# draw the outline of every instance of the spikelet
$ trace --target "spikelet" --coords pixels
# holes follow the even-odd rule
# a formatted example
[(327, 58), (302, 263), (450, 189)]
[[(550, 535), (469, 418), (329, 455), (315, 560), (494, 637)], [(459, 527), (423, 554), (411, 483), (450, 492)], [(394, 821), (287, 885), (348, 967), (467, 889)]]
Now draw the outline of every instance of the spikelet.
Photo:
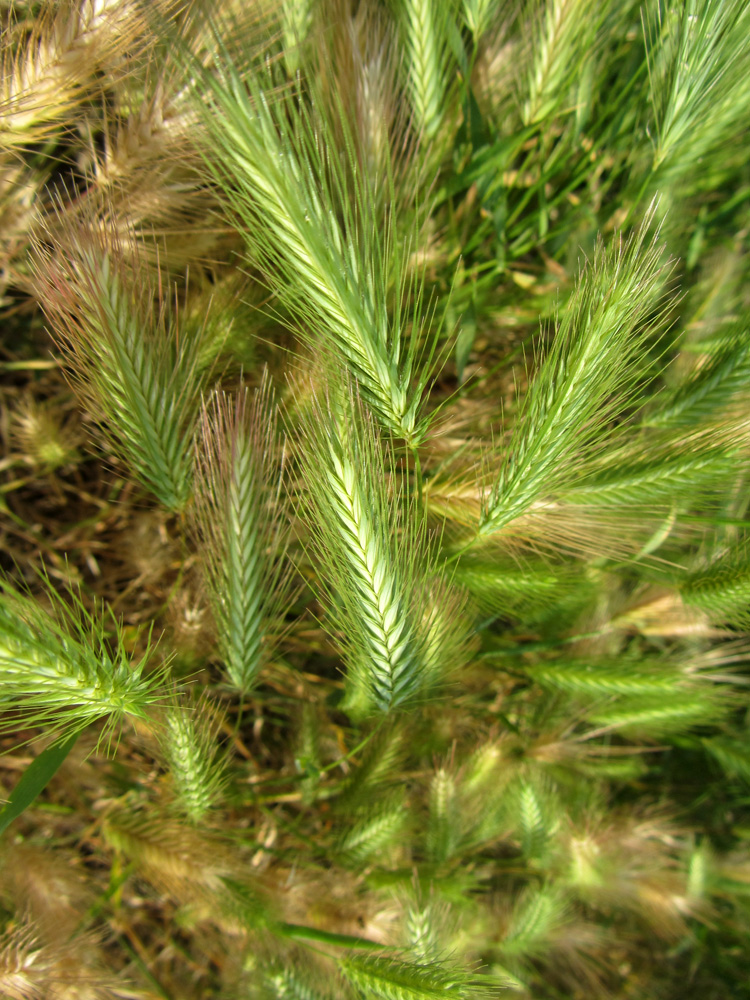
[(661, 260), (662, 252), (656, 240), (649, 241), (644, 228), (639, 235), (626, 242), (617, 241), (607, 250), (600, 244), (590, 265), (582, 272), (579, 284), (566, 308), (551, 349), (536, 376), (525, 399), (521, 418), (515, 426), (500, 475), (486, 499), (479, 527), (479, 538), (487, 537), (501, 530), (539, 501), (580, 477), (582, 459), (599, 450), (605, 443), (610, 422), (630, 404), (639, 346), (658, 330), (667, 270)]
[(674, 824), (665, 816), (626, 815), (610, 820), (590, 821), (587, 828), (573, 833), (564, 840), (569, 864), (562, 879), (590, 904), (605, 909), (612, 907), (637, 913), (661, 936), (675, 938), (685, 931), (685, 915), (690, 915), (692, 906), (688, 899), (688, 872), (684, 871), (678, 850), (681, 846)]
[(507, 961), (527, 960), (545, 953), (554, 935), (569, 919), (568, 903), (563, 892), (556, 886), (528, 887), (516, 900), (508, 919), (500, 946), (502, 956)]
[(34, 938), (33, 931), (29, 928), (19, 927), (4, 934), (0, 946), (0, 990), (11, 1000), (40, 1000), (48, 984), (51, 963), (44, 954), (44, 950)]
[[(746, 4), (737, 0), (676, 0), (666, 5), (649, 8), (644, 18), (644, 31), (647, 43), (650, 92), (653, 110), (650, 132), (653, 137), (653, 164), (656, 171), (675, 181), (713, 154), (719, 154), (748, 112), (750, 101), (747, 71), (750, 66), (750, 14)], [(700, 185), (701, 177), (696, 175), (690, 183)], [(712, 172), (707, 170), (706, 175), (716, 181)]]
[(83, 437), (76, 422), (70, 415), (62, 416), (62, 410), (51, 402), (40, 403), (31, 396), (26, 396), (12, 414), (12, 436), (27, 461), (44, 474), (75, 464), (80, 460), (79, 446)]
[(61, 1000), (114, 1000), (120, 993), (116, 977), (106, 970), (97, 953), (95, 938), (89, 934), (75, 936), (61, 945), (49, 945), (34, 925), (24, 921), (15, 926), (11, 925), (0, 938), (0, 994), (8, 1000), (47, 1000), (51, 997)]
[(47, 179), (48, 171), (43, 169), (33, 169), (10, 156), (0, 159), (0, 213), (3, 223), (0, 233), (0, 307), (9, 304), (11, 300), (6, 294), (7, 289), (14, 284), (23, 284), (29, 237), (38, 217), (40, 193)]
[(18, 911), (33, 919), (35, 930), (44, 943), (58, 947), (64, 946), (75, 932), (83, 915), (93, 901), (92, 887), (87, 883), (85, 872), (74, 855), (55, 846), (43, 848), (27, 843), (5, 844), (0, 869), (0, 885), (3, 897), (12, 901)]
[(517, 806), (519, 827), (521, 836), (521, 849), (525, 857), (533, 861), (542, 858), (546, 851), (550, 837), (554, 834), (557, 824), (554, 817), (559, 808), (550, 794), (548, 789), (540, 788), (526, 778), (519, 781)]
[[(415, 505), (410, 505), (403, 519), (389, 490), (384, 471), (385, 453), (376, 436), (372, 419), (367, 416), (358, 400), (350, 394), (339, 401), (329, 400), (326, 407), (317, 404), (306, 426), (308, 473), (306, 477), (306, 513), (315, 541), (315, 551), (328, 577), (322, 582), (328, 591), (338, 628), (344, 633), (343, 648), (355, 689), (382, 712), (411, 700), (438, 680), (449, 664), (434, 660), (439, 651), (430, 642), (431, 611), (419, 608), (431, 570), (423, 525)], [(460, 619), (450, 617), (446, 632), (462, 635)]]
[(267, 281), (299, 324), (296, 328), (317, 351), (325, 343), (330, 358), (343, 361), (383, 426), (411, 443), (420, 439), (425, 429), (418, 419), (421, 396), (429, 380), (437, 328), (427, 334), (428, 348), (420, 371), (417, 361), (419, 317), (410, 336), (407, 297), (419, 301), (421, 291), (397, 238), (393, 204), (382, 219), (373, 180), (361, 177), (345, 120), (334, 123), (344, 134), (348, 149), (334, 159), (328, 149), (336, 146), (336, 131), (319, 108), (315, 116), (274, 91), (273, 79), (252, 74), (243, 76), (238, 67), (222, 61), (223, 83), (210, 76), (205, 82), (212, 99), (201, 108), (212, 145), (205, 155), (212, 173), (240, 224), (251, 259), (262, 267)]
[(447, 86), (448, 71), (450, 66), (447, 33), (447, 22), (452, 13), (450, 4), (432, 0), (402, 0), (401, 7), (402, 32), (407, 59), (408, 84), (417, 128), (427, 139), (435, 139), (442, 123)]
[(237, 690), (247, 694), (256, 683), (261, 669), (271, 655), (280, 634), (282, 615), (290, 594), (290, 575), (284, 568), (283, 558), (288, 536), (288, 524), (278, 496), (283, 485), (283, 448), (277, 436), (276, 409), (267, 377), (251, 399), (248, 389), (241, 389), (234, 401), (217, 392), (203, 407), (196, 452), (195, 518), (214, 616), (218, 627), (220, 648), (230, 680)]
[(562, 110), (572, 110), (573, 103), (568, 97), (585, 60), (590, 57), (602, 6), (594, 0), (545, 0), (539, 5), (535, 26), (536, 30), (530, 47), (531, 63), (528, 73), (526, 96), (523, 106), (522, 119), (525, 126), (538, 123)]
[(11, 46), (4, 48), (0, 97), (0, 130), (4, 148), (27, 147), (44, 140), (52, 133), (66, 127), (66, 120), (100, 87), (99, 73), (125, 72), (119, 65), (124, 49), (139, 39), (139, 20), (135, 6), (122, 0), (84, 0), (57, 4), (46, 2), (28, 37), (15, 52)]
[[(374, 8), (362, 5), (352, 20), (350, 29), (356, 85), (356, 108), (354, 122), (362, 151), (363, 166), (375, 185), (380, 185), (398, 165), (394, 163), (395, 146), (402, 129), (396, 119), (398, 106), (393, 33), (389, 24), (377, 18)], [(401, 199), (405, 193), (394, 184), (393, 195)], [(388, 193), (388, 187), (384, 185), (381, 192), (384, 199)]]
[(428, 963), (439, 959), (444, 951), (441, 943), (447, 916), (447, 906), (433, 897), (426, 901), (422, 900), (417, 892), (417, 898), (410, 901), (406, 914), (405, 927), (410, 951), (418, 961)]
[(689, 608), (695, 608), (704, 613), (714, 623), (720, 625), (728, 624), (745, 628), (750, 620), (749, 608), (750, 602), (750, 565), (747, 558), (746, 543), (740, 542), (730, 553), (719, 555), (705, 566), (697, 569), (687, 576), (680, 589), (682, 597)]
[(406, 752), (406, 733), (403, 723), (397, 720), (392, 724), (385, 724), (373, 735), (363, 753), (361, 759), (347, 779), (337, 799), (337, 803), (344, 812), (354, 811), (368, 804), (373, 796), (377, 795), (384, 788), (396, 784), (399, 767), (403, 765)]
[(429, 804), (429, 816), (426, 837), (429, 859), (439, 864), (449, 860), (458, 852), (462, 830), (459, 796), (455, 778), (443, 766), (436, 771), (430, 783)]
[[(66, 602), (43, 577), (46, 594), (52, 606), (52, 613), (46, 613), (37, 600), (3, 581), (0, 602), (0, 701), (9, 716), (1, 726), (4, 730), (43, 725), (52, 733), (67, 733), (79, 730), (98, 719), (108, 719), (101, 739), (105, 739), (126, 717), (145, 719), (150, 706), (160, 699), (160, 672), (145, 673), (151, 652), (148, 648), (140, 660), (132, 662), (126, 651), (122, 629), (113, 621), (108, 623), (104, 614), (90, 615), (76, 594), (70, 592)], [(109, 625), (115, 627), (113, 648), (109, 647)]]
[(133, 862), (146, 879), (160, 891), (181, 902), (199, 903), (212, 898), (218, 903), (220, 898), (231, 895), (226, 888), (240, 875), (240, 866), (225, 843), (196, 829), (162, 817), (152, 809), (146, 814), (141, 810), (116, 806), (108, 812), (102, 821), (102, 833), (107, 844)]
[(276, 1000), (329, 1000), (330, 994), (321, 984), (313, 984), (306, 978), (293, 968), (283, 967), (268, 972), (266, 976), (266, 982)]
[(436, 1000), (447, 996), (461, 998), (488, 996), (492, 991), (492, 983), (483, 984), (480, 977), (473, 977), (462, 969), (437, 961), (421, 964), (377, 957), (352, 957), (339, 960), (338, 967), (345, 979), (361, 992), (387, 1000)]
[(338, 852), (346, 864), (358, 868), (375, 859), (381, 866), (389, 858), (400, 855), (399, 845), (403, 843), (408, 831), (409, 817), (403, 794), (395, 791), (360, 809), (340, 838), (337, 847)]
[(747, 334), (750, 324), (750, 317), (744, 316), (708, 339), (695, 344), (685, 345), (691, 354), (698, 353), (697, 364), (691, 356), (691, 368), (687, 377), (680, 380), (651, 407), (644, 423), (651, 427), (666, 428), (690, 427), (703, 422), (713, 422), (722, 417), (733, 404), (743, 406), (750, 372), (750, 345)]
[(148, 269), (136, 257), (129, 264), (122, 253), (117, 233), (74, 230), (57, 239), (54, 252), (39, 243), (35, 259), (40, 301), (53, 328), (58, 346), (70, 368), (72, 385), (101, 426), (110, 443), (165, 507), (180, 511), (189, 499), (191, 486), (192, 436), (198, 416), (199, 396), (203, 375), (197, 366), (202, 332), (181, 330), (179, 320)]
[(474, 36), (475, 44), (484, 35), (489, 26), (498, 6), (495, 0), (463, 0), (463, 15), (467, 26)]
[(307, 39), (312, 24), (314, 5), (313, 0), (282, 0), (281, 12), (282, 16), (282, 37), (284, 58), (288, 74), (293, 77), (299, 69), (301, 61), (301, 51)]
[(224, 772), (226, 764), (217, 745), (218, 728), (223, 719), (207, 697), (193, 704), (184, 698), (173, 702), (167, 712), (164, 729), (161, 739), (163, 749), (172, 778), (179, 806), (191, 823), (197, 824), (206, 816), (221, 795), (224, 783)]
[(321, 777), (320, 732), (320, 719), (314, 705), (306, 701), (302, 707), (302, 715), (299, 726), (297, 747), (295, 754), (295, 767), (302, 776), (301, 786), (303, 803), (311, 804), (315, 799)]

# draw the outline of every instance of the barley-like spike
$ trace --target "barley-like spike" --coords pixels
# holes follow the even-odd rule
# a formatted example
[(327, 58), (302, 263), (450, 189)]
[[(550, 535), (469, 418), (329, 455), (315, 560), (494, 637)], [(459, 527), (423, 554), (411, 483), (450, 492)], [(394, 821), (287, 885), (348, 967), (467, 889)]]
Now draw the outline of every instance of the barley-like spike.
[(521, 845), (524, 856), (531, 859), (539, 857), (543, 852), (550, 834), (550, 825), (546, 816), (542, 800), (536, 788), (528, 781), (521, 781), (519, 793), (519, 819), (521, 834)]
[(282, 0), (281, 12), (282, 16), (283, 48), (284, 57), (288, 74), (293, 78), (299, 68), (301, 62), (300, 51), (306, 40), (312, 24), (314, 0)]
[(659, 699), (680, 689), (685, 683), (685, 676), (672, 666), (657, 662), (652, 665), (643, 662), (631, 663), (625, 660), (612, 662), (582, 661), (569, 662), (556, 660), (554, 664), (538, 664), (527, 667), (527, 671), (532, 678), (544, 686), (568, 692), (594, 696), (629, 695), (651, 695)]
[(274, 996), (279, 1000), (330, 1000), (329, 993), (312, 985), (294, 969), (286, 967), (271, 970), (266, 975), (265, 979)]
[(321, 337), (334, 357), (341, 358), (357, 381), (363, 396), (386, 428), (410, 442), (419, 437), (417, 414), (421, 394), (429, 378), (430, 352), (421, 372), (415, 370), (417, 339), (405, 336), (406, 319), (402, 309), (405, 290), (413, 279), (397, 237), (392, 204), (381, 218), (381, 197), (374, 189), (374, 180), (363, 177), (353, 154), (354, 145), (343, 117), (339, 124), (346, 137), (347, 149), (340, 157), (331, 157), (329, 149), (335, 142), (335, 131), (319, 113), (314, 119), (301, 103), (275, 95), (272, 80), (253, 75), (243, 78), (238, 68), (225, 60), (222, 83), (212, 76), (205, 81), (212, 99), (201, 109), (216, 147), (206, 153), (207, 164), (241, 223), (249, 253), (264, 269), (269, 283), (301, 325), (297, 331), (319, 347)]
[(518, 898), (514, 907), (506, 933), (501, 945), (502, 954), (510, 958), (530, 958), (540, 955), (548, 948), (551, 935), (567, 918), (567, 906), (558, 889), (553, 886), (543, 886), (539, 888), (530, 888)]
[(407, 67), (409, 88), (416, 121), (418, 129), (430, 140), (439, 132), (443, 117), (449, 64), (445, 21), (450, 15), (450, 4), (435, 0), (402, 0), (402, 14), (403, 36), (408, 59)]
[(747, 79), (750, 66), (750, 10), (744, 0), (672, 0), (666, 4), (645, 8), (644, 23), (653, 119), (649, 124), (649, 135), (653, 137), (653, 166), (656, 177), (673, 182), (717, 154), (747, 115), (750, 108), (750, 86)]
[(696, 506), (704, 499), (715, 498), (737, 474), (739, 462), (729, 447), (722, 448), (718, 439), (711, 447), (708, 442), (696, 446), (691, 450), (686, 447), (681, 455), (678, 442), (670, 442), (670, 454), (665, 454), (663, 448), (653, 447), (654, 457), (639, 462), (613, 451), (607, 455), (607, 468), (595, 468), (564, 494), (565, 500), (576, 505), (611, 508), (613, 512), (619, 507), (625, 507), (629, 510), (655, 508), (669, 509), (673, 505), (681, 505), (687, 501)]
[(598, 451), (605, 444), (613, 418), (631, 403), (638, 348), (659, 330), (664, 282), (668, 273), (661, 261), (661, 250), (656, 241), (647, 242), (645, 231), (627, 242), (617, 241), (607, 252), (600, 243), (591, 264), (585, 269), (562, 320), (549, 353), (529, 390), (521, 417), (510, 440), (506, 458), (498, 478), (485, 503), (479, 526), (479, 539), (494, 534), (525, 512), (535, 500), (573, 484), (580, 478), (582, 460)]
[(46, 613), (35, 599), (3, 581), (0, 599), (0, 703), (8, 716), (0, 728), (6, 731), (28, 726), (46, 726), (49, 733), (64, 734), (74, 732), (99, 719), (108, 719), (107, 725), (100, 739), (104, 742), (127, 716), (145, 720), (149, 707), (162, 698), (160, 689), (162, 672), (144, 673), (150, 654), (149, 648), (137, 662), (131, 662), (126, 652), (123, 631), (114, 620), (115, 642), (111, 649), (104, 614), (90, 615), (74, 592), (68, 594), (68, 604), (43, 577), (42, 582), (53, 609), (53, 614)]
[(527, 94), (523, 107), (523, 119), (525, 126), (538, 123), (562, 110), (572, 110), (575, 103), (568, 98), (586, 59), (590, 58), (602, 7), (594, 0), (543, 0), (538, 10), (535, 36), (530, 47), (531, 65), (528, 73)]
[(367, 997), (377, 997), (381, 1000), (437, 1000), (449, 997), (464, 998), (490, 996), (494, 991), (491, 984), (484, 985), (479, 977), (472, 976), (464, 970), (437, 961), (420, 964), (376, 956), (371, 958), (355, 957), (340, 959), (338, 964), (344, 978)]
[(387, 708), (408, 696), (414, 689), (420, 668), (415, 637), (409, 624), (405, 589), (393, 563), (392, 549), (379, 526), (370, 513), (370, 506), (360, 487), (358, 471), (347, 455), (331, 450), (331, 466), (327, 472), (333, 511), (337, 517), (339, 532), (355, 593), (359, 599), (363, 625), (362, 636), (366, 642), (373, 692), (380, 708)]
[[(380, 711), (386, 711), (414, 698), (421, 689), (439, 679), (447, 664), (435, 663), (428, 644), (430, 617), (419, 604), (426, 594), (425, 581), (429, 579), (430, 561), (425, 545), (424, 527), (413, 503), (403, 516), (399, 511), (399, 498), (391, 497), (382, 467), (387, 459), (372, 422), (354, 396), (348, 395), (338, 402), (330, 401), (326, 409), (316, 406), (306, 426), (308, 463), (306, 508), (316, 542), (315, 549), (329, 575), (325, 582), (345, 639), (345, 651), (350, 670)], [(451, 619), (453, 630), (461, 630), (456, 619)]]
[(133, 56), (143, 44), (137, 11), (120, 0), (105, 0), (98, 3), (45, 4), (28, 35), (16, 50), (9, 44), (3, 46), (0, 79), (0, 132), (3, 137), (3, 148), (29, 148), (69, 129), (71, 118), (90, 97), (99, 91), (101, 75), (116, 72), (123, 52), (128, 45)]
[(181, 808), (192, 823), (199, 823), (215, 803), (223, 788), (225, 763), (216, 744), (217, 730), (222, 718), (205, 698), (200, 703), (192, 704), (186, 700), (175, 701), (167, 711), (162, 743)]
[(635, 696), (619, 699), (610, 707), (593, 708), (587, 715), (591, 720), (608, 731), (622, 731), (633, 736), (642, 735), (652, 738), (667, 734), (685, 732), (694, 727), (719, 723), (726, 717), (731, 707), (731, 700), (716, 690), (688, 690), (672, 692), (668, 700), (652, 696)]
[(357, 817), (341, 838), (338, 845), (338, 851), (345, 861), (356, 866), (367, 863), (371, 859), (376, 858), (381, 864), (398, 843), (403, 842), (410, 816), (405, 806), (403, 795), (395, 794), (387, 797), (380, 803), (369, 808)]
[(282, 562), (288, 538), (288, 522), (278, 500), (283, 478), (282, 447), (277, 435), (277, 417), (269, 380), (266, 376), (252, 398), (245, 387), (233, 400), (217, 391), (203, 407), (196, 451), (195, 520), (202, 547), (213, 611), (219, 630), (220, 647), (230, 679), (238, 691), (247, 693), (256, 682), (261, 668), (271, 654), (280, 631), (279, 621), (290, 592), (291, 579)]
[(411, 901), (407, 911), (405, 925), (410, 951), (419, 962), (428, 963), (439, 960), (444, 950), (441, 946), (440, 937), (444, 927), (447, 907), (432, 897), (425, 902), (417, 893), (417, 898)]
[(26, 913), (8, 921), (0, 939), (0, 995), (9, 1000), (41, 1000), (48, 997), (59, 997), (68, 992), (71, 984), (71, 968), (75, 969), (76, 982), (85, 983), (86, 994), (93, 999), (113, 997), (117, 978), (105, 968), (96, 936), (90, 933), (78, 934), (66, 940), (67, 935), (58, 935), (56, 940), (50, 941), (47, 927), (39, 921), (32, 921)]
[(709, 340), (687, 347), (693, 352), (707, 355), (705, 362), (693, 370), (688, 378), (680, 382), (668, 393), (661, 396), (657, 404), (644, 422), (650, 427), (671, 428), (689, 427), (716, 417), (733, 404), (743, 401), (750, 378), (750, 316), (745, 316)]
[(131, 265), (126, 262), (114, 232), (98, 235), (80, 230), (62, 237), (51, 234), (57, 245), (54, 255), (39, 244), (34, 263), (45, 293), (39, 298), (53, 329), (56, 342), (71, 369), (71, 383), (100, 423), (115, 450), (133, 467), (144, 483), (168, 509), (181, 510), (190, 496), (192, 464), (192, 436), (197, 418), (201, 377), (197, 364), (200, 347), (200, 330), (190, 336), (181, 329), (167, 302), (159, 299), (151, 274), (137, 260)]
[(497, 0), (463, 0), (463, 13), (465, 22), (474, 37), (475, 43), (484, 35), (494, 14), (500, 6)]
[(739, 546), (728, 556), (716, 559), (713, 564), (697, 570), (688, 576), (680, 588), (683, 599), (687, 604), (700, 608), (708, 614), (712, 620), (719, 624), (728, 623), (738, 626), (746, 626), (750, 619), (750, 563), (743, 548)]
[(721, 735), (704, 738), (701, 742), (706, 751), (713, 757), (728, 775), (741, 777), (745, 782), (750, 783), (750, 743), (746, 734), (742, 732), (730, 735)]
[(426, 835), (429, 858), (439, 864), (451, 859), (459, 848), (462, 830), (462, 817), (456, 782), (453, 776), (444, 766), (436, 771), (430, 784), (429, 807), (429, 816)]

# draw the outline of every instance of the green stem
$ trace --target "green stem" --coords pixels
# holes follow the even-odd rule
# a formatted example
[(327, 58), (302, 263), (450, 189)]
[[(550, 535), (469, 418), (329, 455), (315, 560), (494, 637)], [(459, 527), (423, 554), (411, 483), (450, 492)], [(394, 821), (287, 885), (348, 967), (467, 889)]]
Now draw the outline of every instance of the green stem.
[(343, 761), (348, 760), (365, 747), (370, 740), (377, 734), (383, 723), (385, 717), (383, 717), (376, 727), (350, 751), (344, 756), (339, 758), (332, 763), (320, 769), (320, 773), (325, 773), (339, 766)]
[(288, 923), (281, 923), (275, 928), (279, 935), (302, 943), (315, 942), (358, 950), (383, 951), (385, 945), (365, 939), (343, 934), (334, 933), (305, 926)]

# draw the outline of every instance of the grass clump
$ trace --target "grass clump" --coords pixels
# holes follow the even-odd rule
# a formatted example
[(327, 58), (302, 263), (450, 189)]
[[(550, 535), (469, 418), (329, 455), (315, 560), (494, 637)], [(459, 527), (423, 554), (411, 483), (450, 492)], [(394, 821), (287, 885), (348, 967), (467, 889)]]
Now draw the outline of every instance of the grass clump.
[(550, 1000), (747, 996), (749, 554), (747, 532), (750, 181), (743, 142), (750, 123), (750, 25), (745, 0), (548, 0), (511, 6), (487, 0), (285, 0), (242, 3), (0, 2), (3, 90), (0, 100), (0, 570), (0, 782), (0, 992), (15, 998), (301, 1000), (462, 1000), (509, 995)]

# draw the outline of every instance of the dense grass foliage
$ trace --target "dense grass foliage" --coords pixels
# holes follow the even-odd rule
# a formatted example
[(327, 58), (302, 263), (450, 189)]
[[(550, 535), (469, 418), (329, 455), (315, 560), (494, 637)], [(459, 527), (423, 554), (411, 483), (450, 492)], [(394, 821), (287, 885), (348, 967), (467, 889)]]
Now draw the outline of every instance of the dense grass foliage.
[(747, 686), (750, 681), (750, 258), (750, 6), (743, 0), (153, 0), (0, 1), (2, 84), (0, 99), (0, 703), (0, 994), (15, 1000), (432, 1000), (750, 997), (750, 737)]

